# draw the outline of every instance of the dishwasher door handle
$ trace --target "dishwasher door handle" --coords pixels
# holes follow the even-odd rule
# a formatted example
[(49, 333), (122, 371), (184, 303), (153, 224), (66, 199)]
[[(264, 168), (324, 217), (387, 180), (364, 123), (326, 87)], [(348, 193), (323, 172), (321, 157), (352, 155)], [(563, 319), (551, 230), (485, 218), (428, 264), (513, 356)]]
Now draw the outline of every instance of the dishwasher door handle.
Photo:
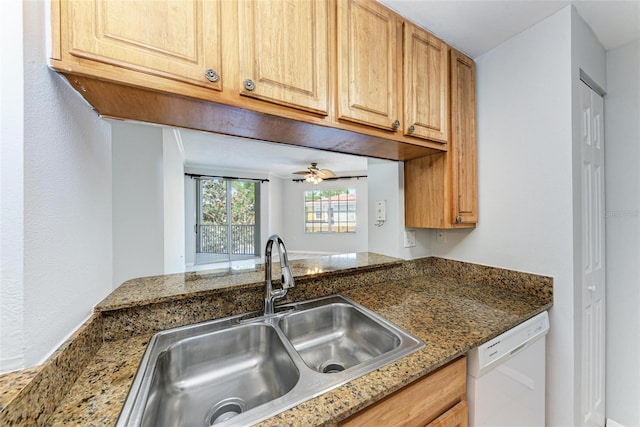
[(511, 356), (516, 354), (522, 350), (527, 346), (529, 342), (526, 342), (524, 343), (512, 350), (509, 354)]

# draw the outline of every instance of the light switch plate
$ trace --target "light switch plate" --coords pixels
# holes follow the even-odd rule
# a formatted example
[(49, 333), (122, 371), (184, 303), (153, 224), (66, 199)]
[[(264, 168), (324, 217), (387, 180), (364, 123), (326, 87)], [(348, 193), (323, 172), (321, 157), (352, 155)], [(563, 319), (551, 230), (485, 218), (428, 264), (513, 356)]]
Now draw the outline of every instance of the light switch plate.
[(376, 201), (375, 208), (375, 217), (376, 221), (386, 221), (386, 201), (382, 200), (380, 201)]
[(414, 247), (416, 246), (416, 237), (415, 230), (405, 230), (404, 233), (404, 246), (405, 248)]

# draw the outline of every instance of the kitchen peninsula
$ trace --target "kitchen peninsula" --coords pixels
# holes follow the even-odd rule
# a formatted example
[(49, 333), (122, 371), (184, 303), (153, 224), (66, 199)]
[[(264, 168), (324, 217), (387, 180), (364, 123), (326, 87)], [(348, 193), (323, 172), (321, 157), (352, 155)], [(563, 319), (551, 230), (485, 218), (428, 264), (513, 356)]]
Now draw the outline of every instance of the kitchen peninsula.
[[(425, 342), (425, 348), (264, 421), (259, 425), (334, 425), (463, 355), (470, 349), (483, 343), (527, 319), (552, 307), (552, 278), (432, 257), (406, 261), (370, 253), (359, 253), (292, 261), (291, 266), (297, 284), (283, 303), (303, 300), (339, 293), (379, 314)], [(44, 364), (32, 370), (0, 376), (0, 422), (45, 425), (111, 425), (115, 423), (149, 339), (158, 330), (261, 309), (264, 272), (259, 264), (249, 271), (209, 271), (143, 278), (126, 282), (97, 306), (95, 314)]]

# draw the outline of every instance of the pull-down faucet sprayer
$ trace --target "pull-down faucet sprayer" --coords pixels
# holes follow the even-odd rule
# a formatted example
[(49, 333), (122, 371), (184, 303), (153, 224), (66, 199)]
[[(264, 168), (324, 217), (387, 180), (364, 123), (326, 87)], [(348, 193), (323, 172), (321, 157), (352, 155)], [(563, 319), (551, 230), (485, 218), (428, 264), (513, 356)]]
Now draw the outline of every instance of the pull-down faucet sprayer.
[[(273, 234), (267, 241), (265, 251), (265, 296), (264, 315), (274, 314), (274, 300), (282, 298), (286, 295), (288, 289), (295, 286), (294, 279), (289, 266), (287, 251), (282, 239), (278, 234)], [(282, 289), (273, 289), (271, 280), (272, 272), (272, 247), (275, 241), (280, 259), (281, 279)]]

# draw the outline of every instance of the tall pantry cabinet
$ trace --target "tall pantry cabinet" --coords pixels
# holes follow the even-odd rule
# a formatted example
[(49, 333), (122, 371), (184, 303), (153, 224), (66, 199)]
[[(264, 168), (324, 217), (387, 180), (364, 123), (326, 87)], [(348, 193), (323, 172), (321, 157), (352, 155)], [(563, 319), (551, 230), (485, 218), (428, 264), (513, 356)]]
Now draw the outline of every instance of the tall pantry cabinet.
[(450, 59), (450, 78), (449, 83), (451, 99), (450, 126), (450, 140), (447, 152), (411, 160), (405, 162), (405, 227), (411, 227), (448, 229), (446, 228), (474, 228), (478, 221), (477, 170), (476, 115), (475, 98), (475, 64), (472, 59), (451, 48)]

